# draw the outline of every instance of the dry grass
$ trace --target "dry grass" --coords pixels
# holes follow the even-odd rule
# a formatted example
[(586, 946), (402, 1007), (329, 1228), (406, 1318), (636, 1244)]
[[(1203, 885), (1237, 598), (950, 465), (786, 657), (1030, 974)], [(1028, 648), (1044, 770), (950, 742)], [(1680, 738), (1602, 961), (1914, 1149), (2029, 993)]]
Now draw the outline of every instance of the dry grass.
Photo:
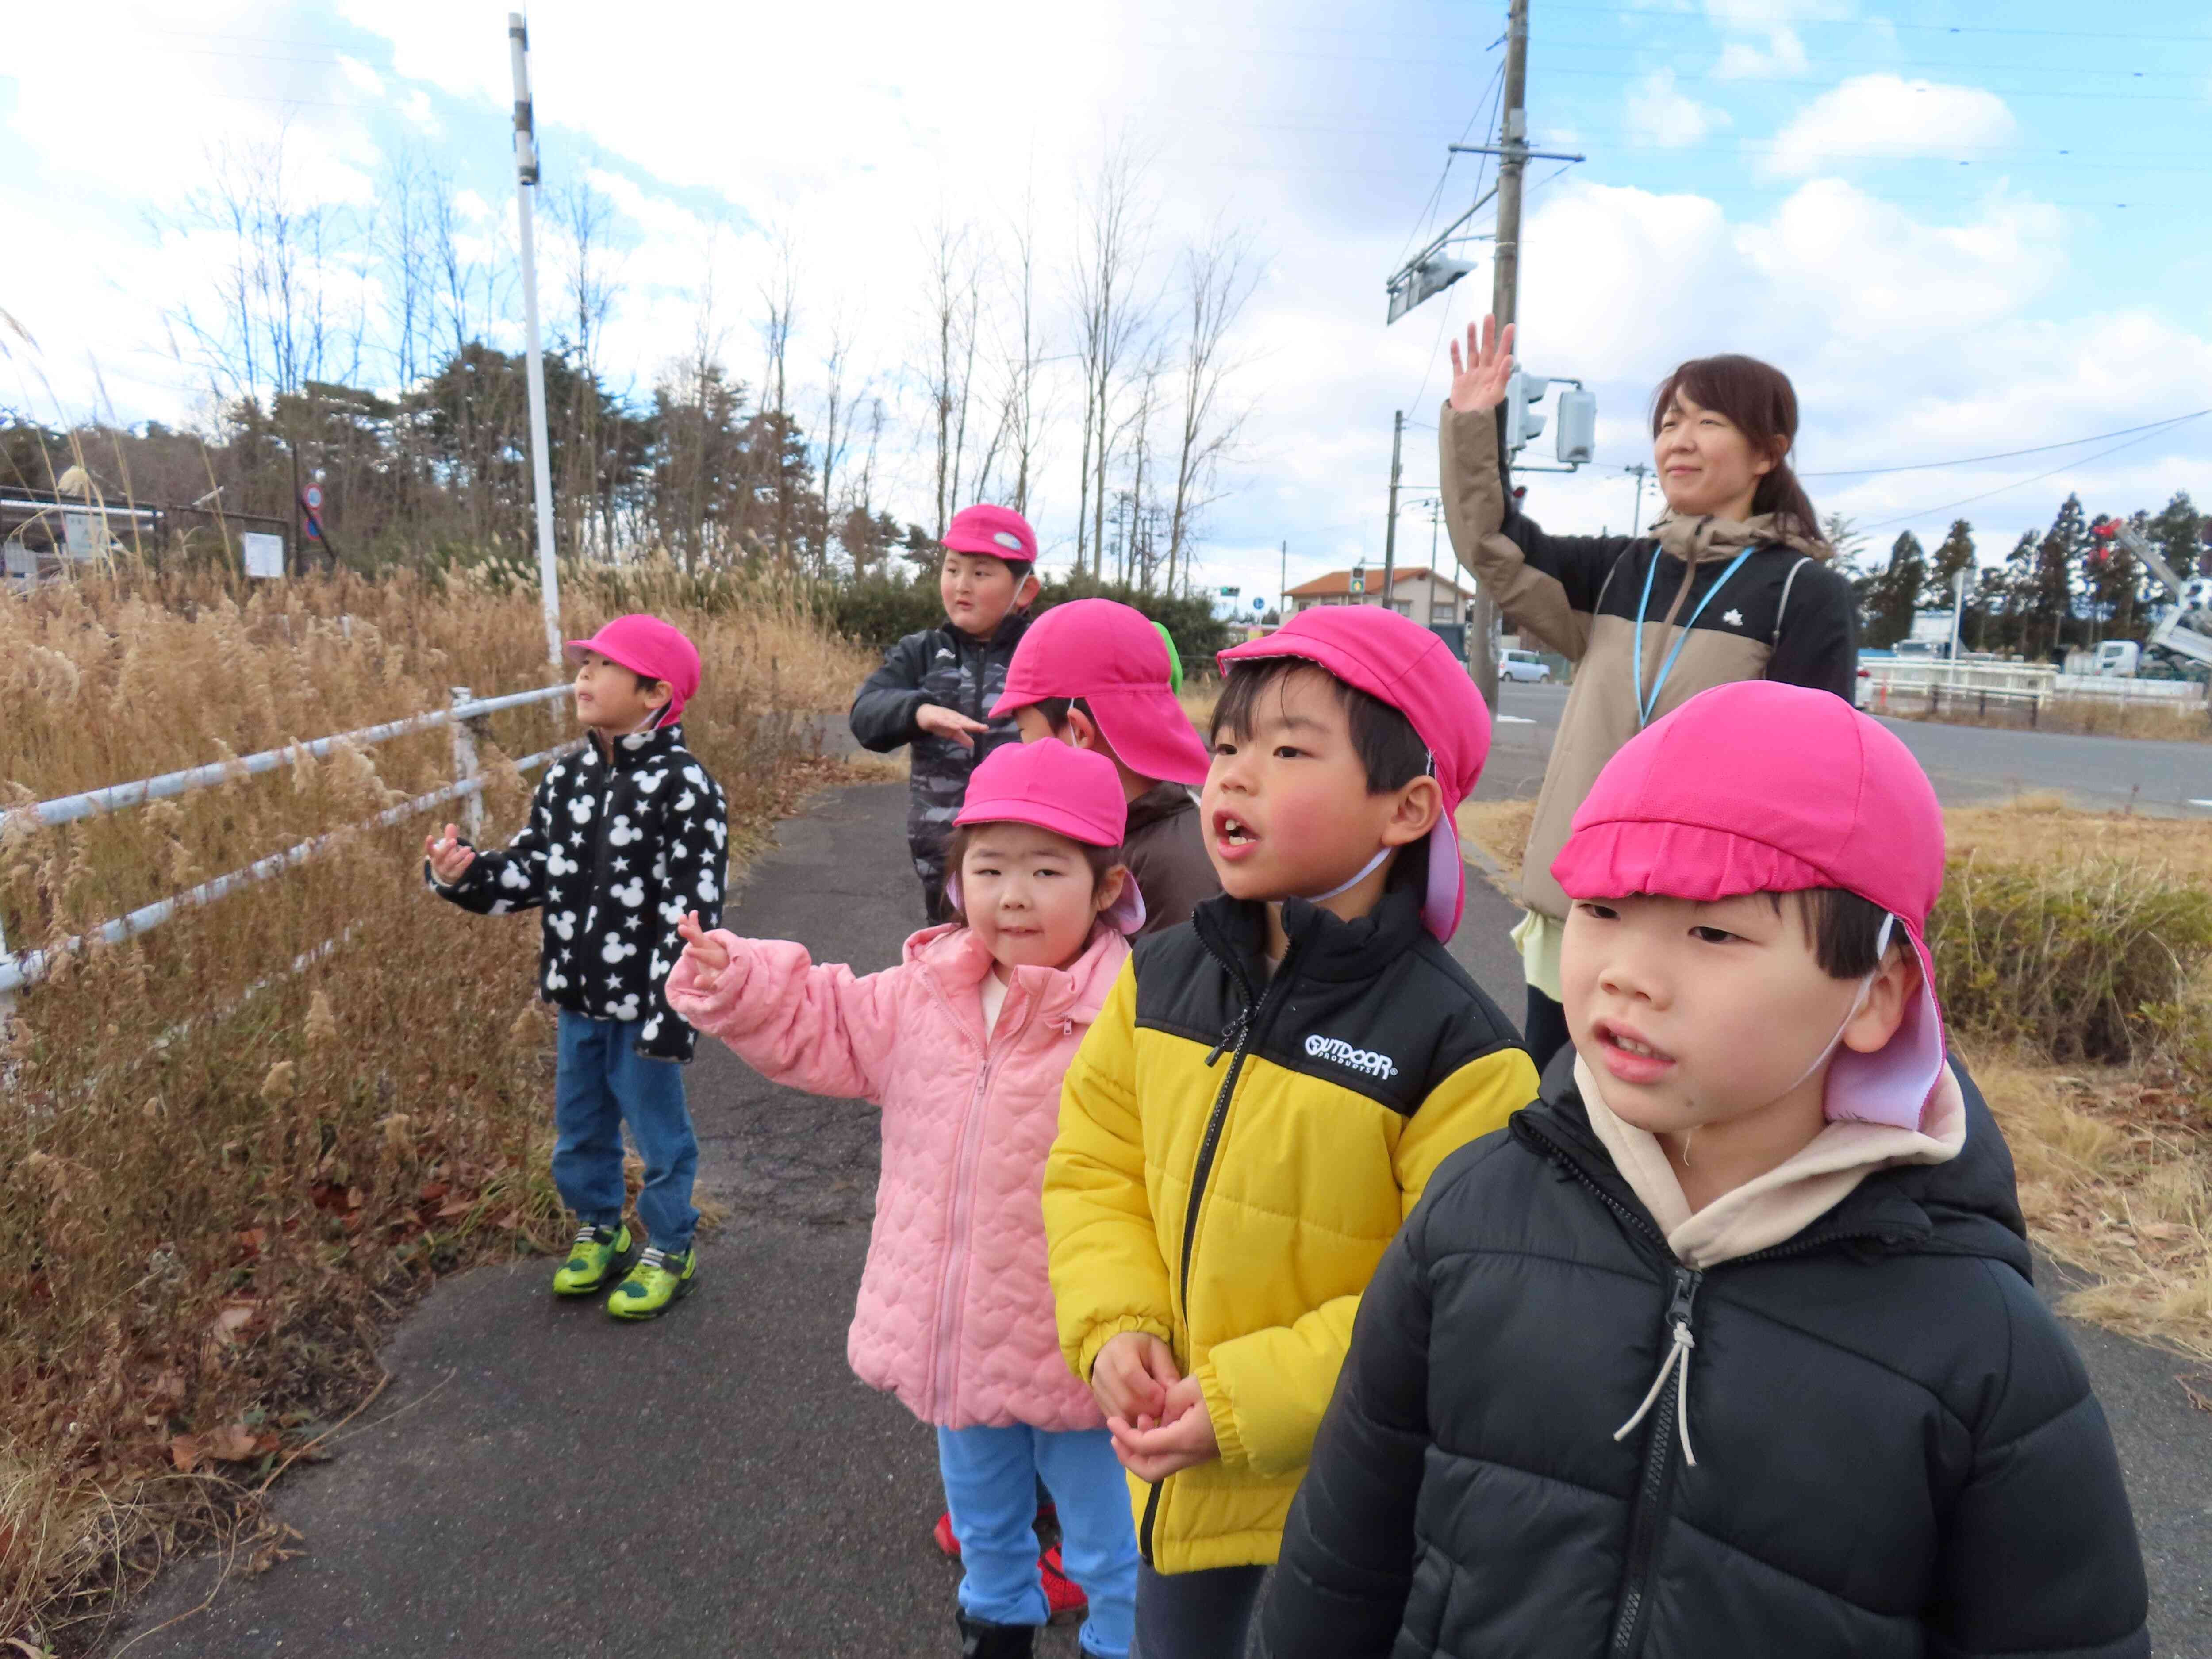
[[(2068, 1310), (2137, 1337), (2160, 1340), (2212, 1361), (2212, 987), (2203, 957), (2203, 924), (2212, 875), (2212, 823), (2074, 811), (2057, 794), (2032, 794), (1997, 806), (1953, 810), (1945, 815), (1952, 866), (1936, 927), (1947, 1000), (1974, 1075), (2006, 1131), (2019, 1167), (2022, 1205), (2038, 1243), (2053, 1256), (2102, 1280), (2069, 1299)], [(1494, 860), (1513, 896), (1534, 805), (1522, 800), (1468, 804), (1457, 815), (1463, 841)], [(2084, 1066), (2080, 1048), (2100, 1042), (2135, 1054), (2127, 1066)], [(1987, 958), (1978, 975), (1964, 946), (1979, 943)], [(2126, 989), (2100, 1001), (2087, 992), (2117, 981)]]
[[(2168, 741), (2212, 742), (2212, 720), (2203, 700), (2185, 699), (2179, 706), (2100, 698), (2046, 699), (2033, 721), (2033, 729), (2049, 732)], [(1923, 699), (1893, 697), (1888, 707), (1873, 711), (1890, 717), (1993, 728), (2031, 729), (2027, 704), (1990, 698), (1985, 710), (1972, 693), (1946, 694), (1938, 712), (1931, 712)]]
[[(536, 921), (485, 921), (434, 902), (422, 889), (419, 819), (346, 837), (339, 850), (117, 947), (88, 951), (22, 994), (0, 1068), (0, 1638), (88, 1630), (183, 1537), (205, 1528), (329, 1428), (374, 1381), (377, 1325), (436, 1275), (477, 1255), (554, 1243), (557, 1206), (545, 1174), (550, 1024), (532, 1000)], [(234, 592), (128, 578), (0, 600), (0, 806), (116, 782), (442, 707), (456, 682), (486, 695), (548, 682), (535, 594), (345, 580)], [(92, 924), (451, 781), (450, 736), (436, 730), (105, 818), (0, 838), (0, 915), (11, 949), (54, 945)], [(798, 714), (842, 706), (870, 662), (792, 609), (766, 601), (672, 617), (700, 642), (707, 669), (686, 734), (730, 793), (735, 858), (815, 775)], [(492, 717), (487, 836), (499, 841), (519, 823), (531, 784), (502, 762), (571, 735), (567, 714), (537, 707)], [(587, 590), (572, 597), (571, 633), (604, 620)], [(331, 939), (342, 944), (296, 975), (279, 970)]]
[(1222, 692), (1222, 680), (1211, 673), (1187, 678), (1178, 699), (1194, 729), (1203, 736), (1210, 730), (1213, 712)]

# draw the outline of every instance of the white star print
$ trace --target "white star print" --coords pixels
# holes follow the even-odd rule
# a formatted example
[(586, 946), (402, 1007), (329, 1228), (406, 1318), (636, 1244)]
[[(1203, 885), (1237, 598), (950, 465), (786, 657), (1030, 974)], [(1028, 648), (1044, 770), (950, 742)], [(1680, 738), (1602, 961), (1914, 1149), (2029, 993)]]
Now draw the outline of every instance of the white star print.
[(1732, 609), (1723, 614), (1723, 620), (1731, 626), (1741, 627), (1743, 623), (1743, 617), (1740, 610)]

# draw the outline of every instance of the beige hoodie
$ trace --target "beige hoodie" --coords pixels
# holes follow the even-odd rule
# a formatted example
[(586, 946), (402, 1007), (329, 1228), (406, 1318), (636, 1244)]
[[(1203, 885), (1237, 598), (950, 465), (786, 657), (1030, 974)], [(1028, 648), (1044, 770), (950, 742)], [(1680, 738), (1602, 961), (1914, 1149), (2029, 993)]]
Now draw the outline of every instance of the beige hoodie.
[(1844, 1200), (1863, 1179), (1881, 1170), (1910, 1164), (1936, 1164), (1955, 1158), (1964, 1146), (1966, 1127), (1962, 1091), (1948, 1063), (1917, 1131), (1858, 1121), (1832, 1121), (1808, 1145), (1776, 1168), (1692, 1212), (1663, 1148), (1655, 1135), (1618, 1117), (1605, 1103), (1595, 1072), (1578, 1055), (1575, 1076), (1593, 1130), (1637, 1196), (1657, 1223), (1671, 1251), (1682, 1264), (1699, 1271), (1786, 1243)]

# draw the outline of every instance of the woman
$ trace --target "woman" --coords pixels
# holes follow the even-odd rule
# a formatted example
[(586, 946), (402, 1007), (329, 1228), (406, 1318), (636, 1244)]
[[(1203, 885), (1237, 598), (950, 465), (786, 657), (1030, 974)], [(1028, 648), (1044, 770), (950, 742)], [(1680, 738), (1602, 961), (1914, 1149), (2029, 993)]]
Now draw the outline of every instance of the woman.
[(1522, 921), (1514, 931), (1528, 989), (1525, 1036), (1540, 1071), (1569, 1040), (1559, 1002), (1559, 946), (1569, 904), (1549, 870), (1582, 801), (1607, 760), (1635, 732), (1699, 691), (1730, 681), (1765, 678), (1851, 696), (1856, 665), (1856, 609), (1849, 583), (1834, 569), (1813, 507), (1788, 464), (1798, 421), (1794, 388), (1783, 373), (1747, 356), (1722, 356), (1685, 362), (1660, 385), (1652, 402), (1653, 465), (1668, 508), (1647, 536), (1553, 536), (1514, 507), (1498, 452), (1496, 416), (1511, 373), (1513, 331), (1487, 319), (1450, 348), (1454, 379), (1439, 426), (1446, 518), (1455, 554), (1519, 629), (1577, 663), (1522, 865)]

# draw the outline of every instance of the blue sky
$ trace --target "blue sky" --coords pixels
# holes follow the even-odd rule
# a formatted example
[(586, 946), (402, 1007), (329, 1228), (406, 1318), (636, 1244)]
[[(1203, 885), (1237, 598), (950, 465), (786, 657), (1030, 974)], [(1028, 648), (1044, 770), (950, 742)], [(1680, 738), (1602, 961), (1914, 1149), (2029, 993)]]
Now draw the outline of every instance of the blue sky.
[[(590, 178), (614, 207), (616, 302), (602, 361), (639, 392), (707, 326), (743, 378), (757, 375), (759, 295), (780, 234), (800, 272), (793, 399), (805, 415), (833, 320), (893, 409), (890, 504), (921, 517), (925, 471), (911, 444), (919, 233), (937, 216), (1002, 228), (1028, 193), (1055, 305), (1079, 180), (1117, 136), (1151, 155), (1158, 261), (1224, 216), (1250, 228), (1270, 262), (1238, 337), (1252, 417), (1208, 526), (1207, 577), (1272, 590), (1279, 540), (1298, 576), (1380, 553), (1392, 410), (1408, 410), (1407, 483), (1431, 483), (1443, 335), (1487, 306), (1487, 264), (1388, 330), (1382, 280), (1423, 232), (1472, 200), (1478, 167), (1443, 147), (1490, 136), (1504, 6), (1208, 0), (1073, 9), (993, 3), (921, 9), (863, 1), (764, 17), (741, 8), (538, 6), (532, 58), (549, 180)], [(2142, 0), (2097, 15), (2044, 1), (1887, 8), (1856, 0), (1692, 0), (1607, 6), (1532, 0), (1531, 137), (1589, 157), (1572, 169), (1537, 165), (1524, 234), (1522, 355), (1534, 370), (1582, 376), (1601, 396), (1600, 470), (1532, 480), (1531, 505), (1555, 528), (1625, 527), (1649, 388), (1681, 356), (1741, 349), (1789, 370), (1802, 400), (1802, 471), (1915, 466), (2117, 433), (2212, 404), (2212, 260), (2203, 204), (2212, 174), (2212, 19), (2203, 6)], [(203, 399), (163, 313), (206, 292), (213, 248), (156, 228), (226, 150), (283, 136), (296, 195), (371, 220), (394, 156), (409, 152), (453, 178), (484, 258), (512, 269), (504, 7), (438, 0), (199, 1), (195, 4), (88, 3), (20, 22), (0, 91), (0, 202), (21, 256), (0, 273), (0, 304), (37, 342), (10, 337), (0, 399), (51, 419), (108, 406), (122, 419), (187, 419)], [(1815, 500), (1892, 535), (1908, 524), (1932, 542), (1955, 511), (1973, 520), (1989, 559), (2078, 488), (2094, 510), (2157, 507), (2176, 487), (2212, 501), (2212, 418), (2150, 434), (1973, 465), (1808, 478)], [(1048, 548), (1072, 539), (1076, 455), (1072, 428), (1048, 452), (1038, 525)], [(1430, 520), (1417, 505), (1401, 521), (1401, 556), (1425, 557)], [(494, 334), (511, 343), (518, 311), (508, 281)]]

